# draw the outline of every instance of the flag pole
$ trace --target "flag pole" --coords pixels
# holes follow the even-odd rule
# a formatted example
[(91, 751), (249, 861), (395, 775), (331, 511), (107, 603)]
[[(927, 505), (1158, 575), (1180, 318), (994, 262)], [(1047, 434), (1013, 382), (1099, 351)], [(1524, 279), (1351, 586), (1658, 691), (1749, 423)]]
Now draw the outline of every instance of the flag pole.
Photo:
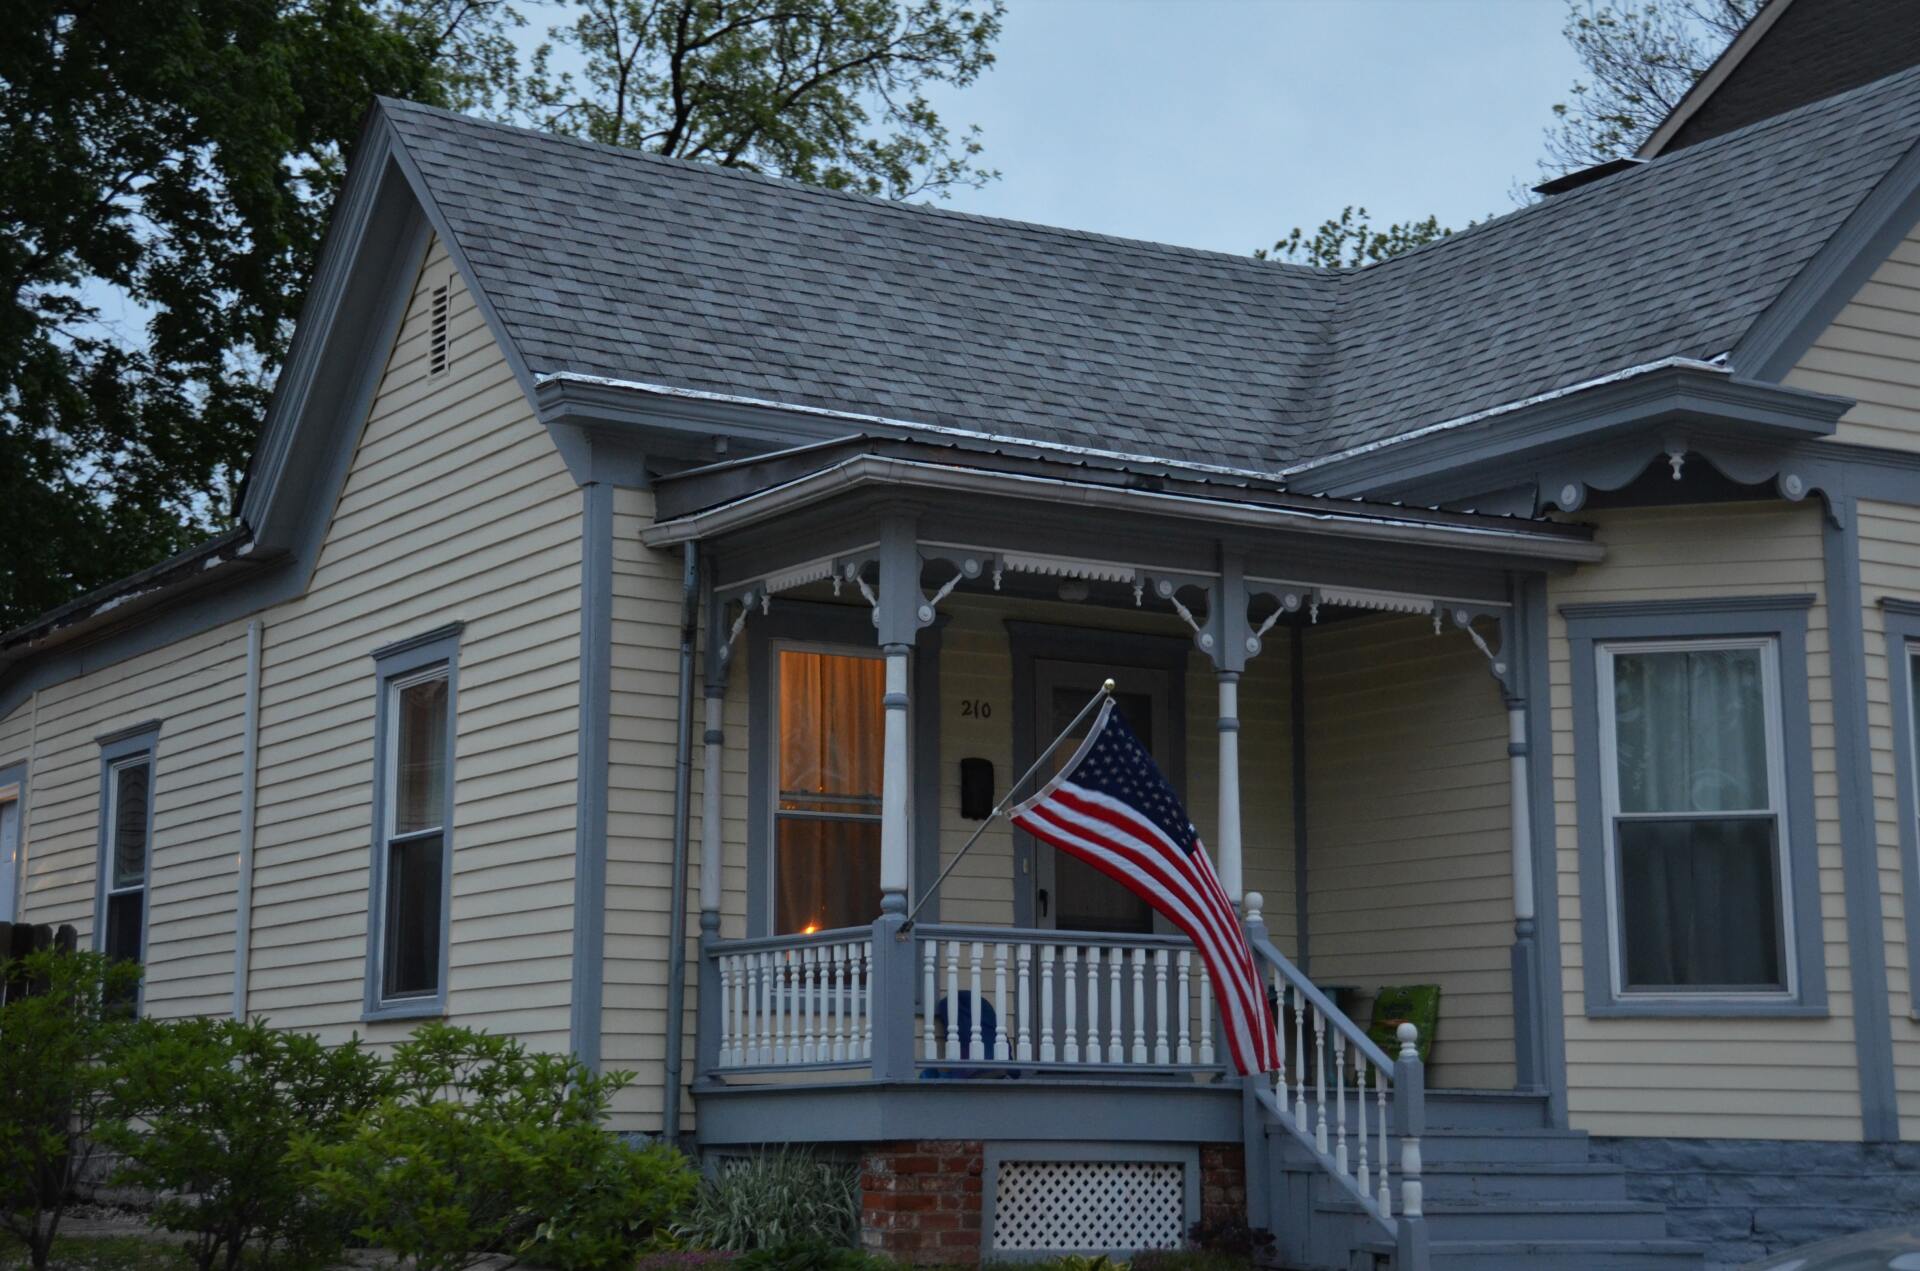
[(1001, 816), (1018, 791), (1038, 772), (1069, 735), (1073, 733), (1094, 709), (1112, 695), (1116, 686), (1113, 678), (1108, 678), (1059, 735), (1049, 743), (1025, 773), (1009, 786), (1006, 793), (975, 830), (963, 846), (911, 908), (898, 932), (898, 938), (904, 939), (912, 927), (916, 915), (990, 826)]

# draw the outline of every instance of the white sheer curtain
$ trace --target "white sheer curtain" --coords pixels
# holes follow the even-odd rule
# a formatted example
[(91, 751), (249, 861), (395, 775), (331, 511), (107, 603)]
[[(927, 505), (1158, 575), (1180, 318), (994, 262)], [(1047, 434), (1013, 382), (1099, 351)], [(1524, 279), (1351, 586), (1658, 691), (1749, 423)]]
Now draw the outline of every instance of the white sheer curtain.
[(1628, 988), (1775, 988), (1784, 986), (1778, 814), (1770, 773), (1764, 645), (1633, 651), (1621, 648), (1613, 653), (1613, 704), (1617, 798), (1614, 825), (1624, 982)]

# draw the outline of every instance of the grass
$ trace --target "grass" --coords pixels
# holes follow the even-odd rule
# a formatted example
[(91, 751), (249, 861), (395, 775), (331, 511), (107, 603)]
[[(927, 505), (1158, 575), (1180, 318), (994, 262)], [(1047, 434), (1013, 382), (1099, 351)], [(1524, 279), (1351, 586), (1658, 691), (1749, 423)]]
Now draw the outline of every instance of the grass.
[[(50, 1261), (51, 1267), (66, 1271), (183, 1271), (191, 1265), (181, 1250), (175, 1245), (140, 1236), (116, 1235), (112, 1236), (63, 1236), (56, 1239)], [(25, 1247), (9, 1237), (0, 1237), (0, 1267), (9, 1271), (30, 1266)]]

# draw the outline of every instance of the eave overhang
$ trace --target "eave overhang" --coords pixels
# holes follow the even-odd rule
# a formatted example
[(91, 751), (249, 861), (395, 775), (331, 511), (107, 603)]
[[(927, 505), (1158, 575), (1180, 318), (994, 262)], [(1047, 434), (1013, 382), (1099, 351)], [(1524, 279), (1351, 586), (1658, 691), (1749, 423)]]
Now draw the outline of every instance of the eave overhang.
[(663, 479), (656, 485), (656, 523), (642, 532), (643, 542), (655, 548), (716, 539), (762, 527), (855, 492), (896, 495), (903, 499), (946, 497), (1040, 505), (1129, 518), (1156, 518), (1239, 532), (1274, 532), (1353, 544), (1447, 549), (1563, 567), (1599, 561), (1604, 552), (1584, 527), (1379, 505), (1345, 504), (1280, 491), (1148, 478), (1113, 469), (1074, 468), (951, 449), (906, 445), (867, 438), (850, 438), (737, 464), (724, 464)]
[(1291, 486), (1336, 496), (1397, 497), (1413, 493), (1444, 499), (1521, 475), (1571, 449), (1669, 429), (1678, 445), (1690, 438), (1788, 443), (1831, 437), (1841, 416), (1853, 405), (1851, 399), (1739, 378), (1713, 364), (1674, 359), (1418, 431), (1290, 469), (1286, 474)]

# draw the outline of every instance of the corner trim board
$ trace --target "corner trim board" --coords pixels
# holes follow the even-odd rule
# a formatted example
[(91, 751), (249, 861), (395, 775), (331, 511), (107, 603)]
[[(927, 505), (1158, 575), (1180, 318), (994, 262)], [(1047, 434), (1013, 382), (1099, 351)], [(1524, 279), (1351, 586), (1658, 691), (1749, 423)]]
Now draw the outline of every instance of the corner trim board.
[(568, 1044), (576, 1057), (589, 1068), (598, 1072), (602, 1058), (609, 770), (611, 723), (611, 665), (613, 490), (603, 482), (582, 485), (582, 532), (576, 826), (573, 934)]

